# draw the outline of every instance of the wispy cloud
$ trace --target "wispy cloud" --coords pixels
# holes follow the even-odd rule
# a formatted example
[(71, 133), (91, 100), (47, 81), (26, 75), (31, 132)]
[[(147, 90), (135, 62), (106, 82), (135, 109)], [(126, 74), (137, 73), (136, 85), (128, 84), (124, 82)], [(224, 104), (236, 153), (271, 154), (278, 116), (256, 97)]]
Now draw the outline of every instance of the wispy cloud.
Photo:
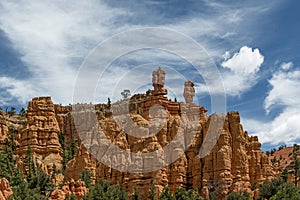
[[(53, 1), (49, 2), (35, 1), (21, 1), (16, 2), (8, 1), (1, 1), (0, 6), (0, 26), (12, 43), (15, 50), (19, 52), (22, 56), (21, 60), (25, 63), (32, 78), (23, 81), (24, 84), (50, 95), (58, 102), (71, 103), (73, 84), (75, 80), (77, 70), (84, 58), (95, 45), (113, 33), (112, 30), (117, 31), (113, 25), (115, 20), (125, 13), (121, 10), (107, 7), (105, 4), (97, 1), (84, 1), (70, 3), (62, 1)], [(21, 93), (26, 100), (33, 98), (25, 94)], [(41, 95), (38, 91), (36, 94)]]
[(293, 63), (291, 62), (289, 62), (285, 63), (285, 62), (281, 64), (280, 67), (282, 70), (288, 70), (292, 68), (293, 67)]
[[(149, 26), (157, 26), (169, 28), (183, 33), (200, 43), (212, 58), (220, 58), (227, 48), (221, 41), (227, 40), (236, 46), (242, 46), (241, 41), (246, 42), (245, 38), (241, 31), (247, 22), (255, 19), (251, 12), (255, 10), (257, 14), (266, 12), (271, 5), (249, 5), (245, 7), (241, 5), (232, 3), (231, 5), (207, 1), (188, 3), (179, 8), (172, 3), (159, 3), (155, 1), (144, 3), (137, 3), (133, 1), (126, 4), (110, 1), (105, 2), (93, 0), (73, 2), (55, 0), (50, 2), (34, 0), (29, 2), (24, 0), (17, 1), (0, 1), (0, 27), (11, 42), (15, 50), (22, 55), (21, 59), (25, 64), (30, 76), (21, 82), (29, 88), (34, 88), (32, 95), (40, 95), (47, 94), (52, 96), (54, 101), (66, 104), (72, 102), (72, 94), (77, 72), (81, 63), (91, 50), (100, 42), (113, 35), (122, 31)], [(239, 77), (231, 77), (238, 79), (232, 91), (235, 95), (248, 88), (240, 88), (238, 83), (243, 82)], [(24, 93), (17, 94), (9, 92), (12, 98), (29, 100), (31, 97)], [(151, 52), (135, 58), (137, 61), (149, 58)], [(112, 68), (114, 74), (118, 75), (122, 66)], [(113, 83), (117, 80), (115, 76), (106, 80), (107, 83)], [(114, 51), (116, 47), (112, 46), (107, 52), (102, 52), (103, 54)], [(175, 61), (171, 59), (166, 64), (171, 66)], [(1, 86), (2, 90), (7, 90), (6, 86)], [(223, 79), (226, 87), (227, 80)], [(9, 73), (5, 77), (11, 78)], [(183, 91), (177, 91), (178, 95)], [(129, 64), (125, 61), (124, 65)]]
[(41, 94), (39, 90), (39, 92), (31, 85), (21, 80), (17, 80), (9, 77), (0, 77), (0, 82), (1, 88), (5, 90), (6, 91), (4, 94), (1, 94), (0, 103), (2, 105), (6, 105), (12, 102), (10, 98), (12, 98), (23, 105), (24, 106), (26, 101), (31, 98), (37, 95), (37, 94)]

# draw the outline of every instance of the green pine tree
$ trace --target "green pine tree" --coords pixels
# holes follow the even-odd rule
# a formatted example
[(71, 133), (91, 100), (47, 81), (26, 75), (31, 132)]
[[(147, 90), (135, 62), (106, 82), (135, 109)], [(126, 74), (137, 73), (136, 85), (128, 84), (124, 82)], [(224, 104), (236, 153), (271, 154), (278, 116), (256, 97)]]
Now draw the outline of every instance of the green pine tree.
[(282, 200), (286, 199), (291, 200), (299, 200), (300, 198), (300, 192), (299, 188), (297, 188), (293, 183), (289, 183), (285, 182), (278, 187), (276, 193), (269, 199), (272, 200)]
[(151, 178), (150, 185), (150, 200), (155, 200), (156, 198), (156, 190), (155, 185), (153, 180)]
[(176, 190), (174, 195), (176, 200), (201, 200), (203, 199), (200, 194), (195, 191), (191, 189), (190, 190), (186, 190), (182, 188)]
[(59, 142), (63, 151), (66, 149), (66, 145), (65, 138), (64, 134), (61, 132), (60, 131), (59, 138)]
[(36, 174), (36, 172), (33, 156), (33, 152), (30, 146), (29, 146), (26, 153), (24, 161), (25, 168), (26, 170), (27, 179), (30, 184), (31, 182), (34, 178)]
[(111, 107), (111, 101), (109, 97), (107, 103), (107, 108), (110, 109)]
[(123, 200), (127, 200), (128, 198), (128, 197), (127, 193), (123, 190), (121, 188), (119, 185), (110, 186), (110, 185), (107, 180), (100, 180), (93, 188), (92, 186), (90, 190), (83, 198), (83, 200)]
[(164, 187), (164, 188), (159, 198), (159, 200), (176, 200), (174, 196), (172, 194), (169, 188), (168, 187)]
[(280, 186), (284, 183), (284, 180), (281, 178), (277, 178), (270, 181), (269, 180), (265, 181), (262, 185), (259, 186), (259, 199), (269, 199), (274, 195), (275, 195), (277, 191), (278, 191)]
[(140, 194), (137, 188), (134, 188), (134, 193), (132, 199), (135, 200), (140, 200)]
[(280, 176), (286, 183), (288, 179), (288, 171), (286, 168), (284, 171), (282, 171)]
[(76, 144), (74, 139), (71, 140), (70, 149), (69, 147), (70, 155), (69, 153), (70, 157), (69, 160), (73, 159), (75, 155), (76, 151)]
[(88, 170), (86, 169), (84, 169), (80, 174), (79, 176), (82, 181), (84, 181), (85, 184), (87, 188), (90, 188), (91, 184), (92, 173)]
[(230, 194), (226, 196), (226, 200), (250, 200), (250, 196), (249, 193), (245, 192), (234, 192), (230, 193)]

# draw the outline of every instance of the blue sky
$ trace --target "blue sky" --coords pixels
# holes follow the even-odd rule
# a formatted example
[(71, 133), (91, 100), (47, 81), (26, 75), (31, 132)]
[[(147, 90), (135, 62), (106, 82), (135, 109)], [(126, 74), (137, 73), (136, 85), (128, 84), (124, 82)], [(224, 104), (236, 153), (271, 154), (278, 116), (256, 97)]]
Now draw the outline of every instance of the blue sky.
[[(149, 27), (159, 27), (175, 31), (198, 42), (212, 60), (220, 72), (223, 80), (222, 88), (218, 83), (212, 83), (211, 92), (218, 94), (225, 88), (227, 103), (227, 111), (236, 110), (240, 112), (244, 129), (251, 134), (258, 135), (265, 149), (284, 143), (292, 144), (300, 140), (300, 115), (298, 111), (300, 106), (300, 55), (300, 24), (299, 1), (245, 1), (241, 2), (231, 1), (143, 1), (102, 1), (90, 0), (82, 2), (54, 1), (43, 2), (38, 0), (28, 1), (11, 1), (5, 0), (0, 2), (0, 106), (4, 108), (8, 106), (25, 107), (28, 100), (35, 96), (51, 95), (55, 103), (68, 104), (72, 102), (73, 89), (81, 64), (93, 49), (100, 43), (115, 35), (127, 31)], [(183, 100), (182, 93), (184, 79), (190, 79), (195, 82), (197, 95), (195, 101), (211, 110), (210, 95), (201, 74), (197, 73), (189, 63), (171, 52), (154, 49), (141, 49), (123, 55), (112, 62), (98, 82), (95, 98), (89, 101), (105, 102), (108, 96), (116, 100), (120, 97), (120, 90), (127, 86), (132, 92), (143, 92), (151, 86), (151, 70), (160, 64), (167, 72), (166, 85), (169, 91), (169, 97)], [(119, 47), (111, 46), (110, 52)]]

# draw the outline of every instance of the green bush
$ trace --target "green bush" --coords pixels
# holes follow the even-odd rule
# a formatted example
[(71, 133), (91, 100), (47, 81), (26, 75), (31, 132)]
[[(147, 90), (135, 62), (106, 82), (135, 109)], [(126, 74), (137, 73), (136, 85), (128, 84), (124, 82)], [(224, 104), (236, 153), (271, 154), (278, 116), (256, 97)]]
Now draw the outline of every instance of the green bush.
[(277, 194), (275, 193), (279, 190), (280, 184), (281, 186), (284, 182), (285, 181), (281, 178), (277, 178), (270, 181), (269, 180), (265, 181), (262, 185), (259, 186), (259, 199), (270, 199), (273, 195)]
[(228, 195), (227, 194), (226, 200), (247, 200), (251, 199), (249, 193), (248, 193), (244, 191), (245, 192), (240, 192), (236, 193), (238, 192), (233, 192)]
[(182, 188), (176, 190), (174, 195), (176, 200), (201, 200), (203, 199), (199, 193), (195, 191), (190, 189), (191, 190), (186, 190)]
[(299, 200), (300, 198), (300, 193), (299, 188), (298, 188), (292, 183), (284, 183), (279, 186), (277, 191), (276, 194), (271, 197), (270, 200)]
[(85, 184), (87, 188), (90, 188), (91, 184), (92, 173), (88, 170), (86, 169), (84, 169), (80, 174), (79, 176), (82, 181), (84, 181)]
[(100, 180), (93, 188), (92, 186), (90, 190), (83, 198), (83, 200), (127, 200), (128, 198), (128, 197), (127, 193), (123, 190), (121, 188), (119, 185), (115, 185), (111, 186), (110, 185), (107, 180)]
[(175, 198), (172, 194), (169, 188), (168, 187), (164, 187), (164, 188), (159, 198), (159, 200), (175, 200)]

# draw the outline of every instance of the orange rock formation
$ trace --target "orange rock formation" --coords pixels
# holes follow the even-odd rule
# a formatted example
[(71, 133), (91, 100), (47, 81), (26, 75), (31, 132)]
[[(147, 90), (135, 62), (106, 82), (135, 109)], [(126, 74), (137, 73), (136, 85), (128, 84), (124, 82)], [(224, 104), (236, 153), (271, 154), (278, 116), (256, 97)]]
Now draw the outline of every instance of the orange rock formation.
[(11, 188), (10, 187), (8, 180), (4, 178), (0, 179), (0, 200), (5, 200), (9, 198), (13, 193)]
[(65, 200), (67, 194), (68, 195), (75, 195), (77, 198), (79, 200), (88, 192), (88, 190), (85, 186), (84, 182), (79, 180), (75, 181), (72, 178), (70, 182), (66, 182), (62, 188), (63, 189), (55, 189), (51, 194), (50, 200)]
[[(131, 165), (135, 161), (123, 155), (117, 155), (107, 158), (108, 162), (104, 164), (98, 161), (90, 154), (95, 146), (81, 147), (73, 160), (67, 165), (66, 177), (76, 177), (79, 172), (86, 168), (92, 171), (96, 180), (103, 178), (107, 179), (113, 184), (120, 184), (132, 194), (134, 188), (139, 188), (141, 192), (142, 198), (147, 199), (149, 192), (151, 179), (153, 180), (159, 194), (162, 190), (164, 186), (168, 186), (173, 192), (178, 188), (192, 188), (202, 193), (205, 198), (210, 192), (216, 191), (218, 195), (219, 199), (224, 199), (229, 192), (245, 190), (252, 194), (251, 187), (254, 184), (261, 184), (265, 179), (270, 179), (274, 176), (273, 169), (266, 154), (260, 148), (260, 144), (257, 137), (249, 137), (247, 133), (243, 130), (238, 112), (231, 112), (226, 115), (222, 114), (209, 116), (205, 114), (206, 110), (202, 107), (192, 103), (194, 94), (193, 82), (188, 81), (184, 92), (186, 103), (180, 103), (169, 101), (164, 95), (157, 92), (159, 90), (153, 82), (155, 91), (149, 90), (146, 95), (139, 94), (132, 97), (128, 106), (130, 111), (130, 118), (136, 126), (143, 127), (145, 134), (150, 134), (151, 130), (151, 108), (159, 103), (165, 110), (167, 121), (154, 136), (146, 138), (138, 138), (132, 136), (132, 132), (138, 131), (134, 126), (127, 122), (123, 123), (115, 121), (120, 115), (122, 120), (122, 110), (126, 110), (126, 103), (119, 102), (112, 105), (113, 109), (112, 114), (106, 117), (105, 114), (98, 114), (98, 120), (100, 127), (113, 144), (117, 145), (124, 150), (141, 154), (160, 150), (169, 144), (182, 127), (180, 125), (189, 120), (199, 119), (199, 127), (195, 134), (195, 137), (190, 147), (173, 163), (157, 170), (145, 173), (130, 173), (122, 172), (108, 166), (107, 163), (114, 163), (115, 158), (120, 165)], [(199, 157), (199, 151), (208, 132), (208, 128), (211, 121), (220, 119), (224, 121), (219, 138), (209, 154), (202, 158)], [(83, 136), (82, 140), (94, 142), (98, 140), (96, 134), (78, 133)], [(135, 167), (143, 166), (141, 171), (158, 163), (148, 163), (144, 160)], [(191, 131), (185, 126), (183, 140), (186, 140)], [(174, 149), (173, 154), (175, 155), (177, 150)], [(159, 88), (164, 88), (162, 83)], [(163, 115), (161, 121), (165, 120)], [(102, 151), (108, 150), (108, 147)], [(90, 148), (88, 152), (86, 148)]]
[(7, 120), (3, 112), (1, 110), (0, 112), (0, 148), (2, 151), (5, 147), (7, 140), (8, 135), (8, 131)]
[[(135, 188), (139, 189), (143, 199), (148, 199), (151, 179), (153, 180), (159, 194), (167, 185), (173, 192), (178, 188), (192, 188), (202, 193), (205, 198), (211, 192), (216, 191), (220, 200), (224, 198), (229, 192), (245, 190), (254, 196), (251, 186), (262, 182), (267, 179), (271, 179), (274, 175), (268, 156), (260, 148), (260, 144), (257, 137), (249, 137), (240, 124), (240, 117), (238, 112), (208, 116), (205, 108), (193, 103), (194, 90), (192, 81), (186, 82), (184, 95), (186, 102), (174, 102), (169, 100), (164, 95), (168, 92), (164, 88), (165, 73), (160, 69), (153, 74), (153, 82), (154, 90), (148, 90), (146, 94), (136, 94), (129, 101), (123, 100), (112, 104), (112, 109), (103, 104), (94, 105), (86, 104), (78, 104), (76, 111), (70, 106), (54, 105), (49, 97), (41, 97), (32, 99), (28, 106), (27, 122), (25, 126), (20, 132), (19, 147), (17, 151), (18, 155), (24, 155), (29, 145), (40, 162), (46, 166), (47, 172), (51, 173), (50, 167), (55, 163), (60, 168), (62, 150), (58, 138), (60, 131), (64, 134), (68, 142), (75, 138), (78, 148), (75, 156), (67, 165), (64, 179), (67, 186), (60, 190), (55, 190), (52, 194), (52, 199), (61, 199), (70, 191), (80, 199), (87, 189), (78, 181), (80, 172), (84, 169), (90, 170), (93, 175), (93, 182), (104, 178), (113, 184), (119, 184), (132, 194)], [(151, 158), (142, 160), (120, 154), (109, 156), (104, 155), (112, 143), (127, 152), (133, 152), (137, 155), (142, 155), (148, 152), (159, 152), (168, 145), (174, 145), (174, 149), (166, 154), (175, 161), (170, 164), (154, 168), (166, 162), (165, 158), (158, 157), (154, 163)], [(209, 125), (221, 120), (223, 124), (216, 132), (215, 144), (209, 140), (205, 140), (209, 134)], [(89, 117), (86, 121), (82, 130), (77, 130), (73, 111), (78, 112), (82, 118)], [(0, 142), (6, 138), (7, 126), (2, 114), (0, 112)], [(83, 111), (88, 107), (95, 110), (96, 118), (91, 117), (88, 112)], [(124, 169), (128, 166), (133, 168), (139, 173), (132, 173), (115, 169)], [(212, 148), (209, 152), (201, 157), (200, 148)], [(103, 150), (98, 147), (104, 141), (110, 143)], [(180, 133), (182, 134), (178, 144), (172, 140)], [(187, 147), (188, 140), (192, 140), (189, 146), (184, 152), (179, 146)], [(99, 129), (105, 134), (106, 140), (99, 136)], [(140, 138), (134, 135), (137, 131), (146, 137)], [(89, 126), (94, 121), (98, 121), (98, 126)], [(101, 158), (106, 163), (100, 162)]]
[(55, 112), (54, 105), (50, 97), (40, 97), (38, 98), (34, 98), (28, 103), (27, 116), (27, 121), (26, 125), (20, 132), (19, 147), (17, 150), (17, 155), (25, 155), (29, 147), (31, 148), (39, 164), (48, 172), (52, 170), (52, 165), (55, 164), (59, 168), (61, 168), (62, 152), (61, 146), (58, 138), (60, 131), (59, 125), (56, 117)]

